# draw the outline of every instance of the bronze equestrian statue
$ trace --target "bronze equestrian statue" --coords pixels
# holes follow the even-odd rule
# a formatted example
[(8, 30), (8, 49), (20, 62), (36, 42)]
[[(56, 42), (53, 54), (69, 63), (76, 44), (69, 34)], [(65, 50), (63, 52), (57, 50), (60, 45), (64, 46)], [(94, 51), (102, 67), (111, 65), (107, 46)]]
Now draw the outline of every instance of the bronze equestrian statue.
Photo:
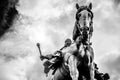
[(47, 61), (43, 64), (45, 67), (44, 71), (47, 75), (52, 68), (53, 72), (52, 74), (54, 75), (54, 76), (52, 80), (84, 80), (82, 79), (89, 80), (94, 80), (94, 78), (98, 80), (108, 80), (110, 78), (108, 74), (103, 74), (99, 72), (95, 63), (93, 60), (94, 60), (94, 54), (93, 49), (92, 49), (90, 40), (92, 36), (93, 30), (93, 18), (92, 7), (92, 3), (90, 3), (89, 6), (79, 6), (79, 4), (76, 4), (77, 13), (76, 14), (76, 20), (73, 32), (73, 44), (72, 41), (69, 39), (68, 38), (65, 42), (65, 45), (59, 50), (57, 51), (53, 54), (51, 54), (44, 56), (41, 54), (40, 46), (38, 43), (37, 45), (39, 49), (40, 53), (40, 59), (42, 60), (47, 59)]

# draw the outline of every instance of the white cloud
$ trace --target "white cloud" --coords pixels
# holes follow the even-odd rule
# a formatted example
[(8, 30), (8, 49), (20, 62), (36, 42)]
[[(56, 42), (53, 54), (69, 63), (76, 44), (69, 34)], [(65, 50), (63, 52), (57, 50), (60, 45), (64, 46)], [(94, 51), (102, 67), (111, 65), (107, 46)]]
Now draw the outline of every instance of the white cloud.
[[(58, 18), (63, 15), (65, 14), (69, 14), (71, 10), (73, 10), (74, 3), (71, 3), (74, 1), (67, 0), (63, 1), (59, 0), (40, 0), (42, 1), (37, 0), (33, 3), (38, 2), (34, 5), (33, 6), (32, 1), (21, 1), (21, 5), (23, 3), (24, 4), (26, 5), (22, 5), (23, 6), (27, 7), (25, 6), (27, 5), (28, 8), (26, 9), (23, 8), (25, 7), (18, 7), (18, 8), (22, 14), (31, 16), (36, 19), (40, 18), (41, 20), (41, 17), (43, 21), (45, 18), (45, 20), (49, 18)], [(35, 8), (30, 7), (32, 6)]]
[[(13, 33), (7, 33), (4, 37), (0, 42), (0, 57), (1, 55), (0, 64), (1, 62), (0, 71), (1, 73), (0, 80), (28, 80), (26, 79), (34, 80), (41, 79), (41, 75), (43, 79), (44, 80), (43, 73), (43, 68), (42, 64), (38, 58), (39, 54), (36, 46), (36, 42), (40, 42), (41, 44), (41, 49), (44, 54), (52, 53), (53, 52), (64, 44), (64, 39), (71, 36), (74, 23), (75, 20), (73, 20), (75, 15), (75, 2), (77, 2), (77, 0), (73, 1), (74, 0), (63, 0), (65, 1), (57, 0), (21, 0), (20, 2), (20, 6), (17, 8), (22, 15), (21, 22), (17, 22), (13, 27), (14, 31)], [(109, 56), (108, 52), (110, 51), (108, 50), (115, 50), (116, 52), (116, 47), (118, 50), (119, 44), (118, 46), (119, 40), (118, 35), (109, 34), (107, 31), (114, 29), (112, 28), (105, 28), (109, 26), (107, 25), (101, 25), (105, 22), (105, 19), (109, 20), (114, 22), (113, 24), (117, 24), (118, 24), (119, 20), (118, 17), (118, 13), (115, 13), (112, 7), (112, 1), (110, 0), (101, 1), (95, 0), (93, 7), (94, 15), (94, 27), (93, 46), (96, 53), (94, 54), (97, 56), (97, 60), (102, 63), (102, 60), (98, 59), (99, 58), (105, 59), (104, 55), (104, 53), (107, 58)], [(117, 19), (118, 19), (117, 23), (112, 20)], [(108, 22), (108, 24), (111, 24), (113, 22)], [(104, 68), (104, 67), (101, 63), (102, 68)], [(106, 32), (102, 30), (106, 29)], [(10, 59), (6, 60), (6, 57), (8, 58)], [(64, 17), (64, 16), (68, 16), (69, 17)], [(110, 58), (112, 54), (111, 53)], [(111, 15), (114, 14), (116, 15)], [(4, 62), (7, 61), (9, 62)]]

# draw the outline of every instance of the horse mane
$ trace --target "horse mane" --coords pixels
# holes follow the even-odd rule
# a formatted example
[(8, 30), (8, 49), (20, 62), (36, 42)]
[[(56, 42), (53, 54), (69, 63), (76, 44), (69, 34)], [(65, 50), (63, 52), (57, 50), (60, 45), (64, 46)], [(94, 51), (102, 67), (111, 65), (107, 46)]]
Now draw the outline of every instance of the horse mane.
[(13, 24), (15, 18), (18, 14), (18, 12), (16, 8), (16, 6), (18, 2), (18, 0), (0, 0), (0, 37), (2, 37), (3, 36), (6, 31), (7, 33), (7, 31)]

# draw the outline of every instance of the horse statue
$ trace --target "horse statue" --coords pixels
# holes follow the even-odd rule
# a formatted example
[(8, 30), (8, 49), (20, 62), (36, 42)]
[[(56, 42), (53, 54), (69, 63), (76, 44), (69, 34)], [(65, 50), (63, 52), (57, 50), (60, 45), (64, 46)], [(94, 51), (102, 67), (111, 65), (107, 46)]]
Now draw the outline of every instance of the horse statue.
[(76, 16), (76, 21), (77, 19), (73, 33), (73, 37), (74, 43), (69, 47), (62, 51), (63, 55), (63, 62), (61, 66), (59, 67), (54, 75), (53, 80), (84, 80), (82, 79), (90, 80), (94, 80), (94, 62), (93, 64), (94, 57), (94, 53), (92, 47), (90, 45), (90, 38), (92, 35), (93, 29), (92, 24), (93, 14), (91, 10), (92, 9), (92, 5), (90, 2), (89, 6), (81, 6), (80, 8), (78, 4), (76, 4), (77, 11)]
[(81, 6), (80, 8), (78, 4), (76, 4), (77, 11), (76, 18), (76, 22), (75, 27), (73, 31), (73, 38), (74, 42), (68, 47), (64, 48), (61, 52), (62, 56), (61, 60), (61, 64), (57, 67), (56, 71), (54, 72), (52, 80), (94, 80), (94, 65), (93, 61), (94, 59), (94, 55), (92, 47), (90, 45), (90, 35), (92, 35), (92, 22), (93, 14), (91, 10), (92, 9), (92, 5), (90, 2), (89, 6)]

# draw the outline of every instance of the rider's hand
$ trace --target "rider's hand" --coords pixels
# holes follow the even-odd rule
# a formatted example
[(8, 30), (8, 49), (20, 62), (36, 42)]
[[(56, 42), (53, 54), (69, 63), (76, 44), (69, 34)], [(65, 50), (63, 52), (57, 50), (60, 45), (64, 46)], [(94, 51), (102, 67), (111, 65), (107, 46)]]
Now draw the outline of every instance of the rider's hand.
[(39, 47), (40, 47), (40, 43), (35, 44)]
[(46, 58), (44, 56), (40, 56), (40, 58), (42, 61)]

